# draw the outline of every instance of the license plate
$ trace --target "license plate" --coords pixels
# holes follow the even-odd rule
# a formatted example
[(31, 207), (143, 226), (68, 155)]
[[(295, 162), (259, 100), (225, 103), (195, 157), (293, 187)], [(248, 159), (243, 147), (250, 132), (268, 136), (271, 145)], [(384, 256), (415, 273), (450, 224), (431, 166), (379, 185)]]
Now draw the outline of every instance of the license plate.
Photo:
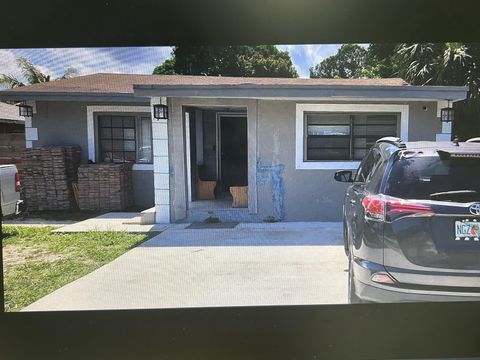
[(480, 222), (472, 221), (455, 221), (455, 234), (456, 240), (468, 240), (470, 239), (475, 241), (479, 241), (480, 233)]

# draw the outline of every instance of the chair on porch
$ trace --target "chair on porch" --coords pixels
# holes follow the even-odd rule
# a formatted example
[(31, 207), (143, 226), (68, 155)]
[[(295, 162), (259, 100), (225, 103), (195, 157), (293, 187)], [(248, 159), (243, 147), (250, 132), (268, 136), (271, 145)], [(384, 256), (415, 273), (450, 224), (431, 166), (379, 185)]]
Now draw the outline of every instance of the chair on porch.
[(233, 199), (232, 207), (235, 208), (247, 208), (248, 206), (248, 186), (230, 186), (229, 189)]
[(217, 184), (217, 180), (202, 180), (204, 172), (203, 166), (197, 166), (197, 196), (198, 200), (215, 200), (215, 189)]

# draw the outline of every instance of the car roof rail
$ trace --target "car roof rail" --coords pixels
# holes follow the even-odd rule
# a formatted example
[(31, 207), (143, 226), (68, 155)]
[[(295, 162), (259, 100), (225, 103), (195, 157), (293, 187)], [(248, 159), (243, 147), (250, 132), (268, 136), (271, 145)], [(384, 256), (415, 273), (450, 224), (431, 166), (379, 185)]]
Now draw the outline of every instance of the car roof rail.
[(467, 143), (480, 143), (480, 137), (476, 137), (466, 140)]
[(405, 149), (406, 148), (406, 144), (400, 138), (396, 137), (384, 137), (377, 140), (376, 143), (388, 143), (396, 146), (400, 148)]

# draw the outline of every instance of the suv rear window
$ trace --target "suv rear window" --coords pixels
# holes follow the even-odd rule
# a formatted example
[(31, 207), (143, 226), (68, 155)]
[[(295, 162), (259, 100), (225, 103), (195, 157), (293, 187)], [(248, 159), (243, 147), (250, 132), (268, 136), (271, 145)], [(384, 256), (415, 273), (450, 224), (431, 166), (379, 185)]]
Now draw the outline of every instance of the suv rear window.
[(471, 190), (476, 191), (480, 194), (480, 159), (453, 159), (443, 160), (436, 156), (418, 157), (399, 159), (394, 163), (386, 185), (385, 194), (404, 199), (430, 200), (430, 194), (453, 191)]

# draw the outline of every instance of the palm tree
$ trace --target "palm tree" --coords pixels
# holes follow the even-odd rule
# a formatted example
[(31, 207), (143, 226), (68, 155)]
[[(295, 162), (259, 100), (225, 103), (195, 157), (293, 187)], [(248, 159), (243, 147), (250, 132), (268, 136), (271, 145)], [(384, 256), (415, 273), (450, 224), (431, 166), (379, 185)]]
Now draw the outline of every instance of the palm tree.
[(400, 76), (413, 85), (426, 85), (431, 83), (434, 78), (434, 63), (437, 55), (434, 48), (436, 44), (428, 43), (422, 43), (408, 44), (402, 43), (397, 46), (396, 53), (396, 57), (399, 63), (401, 64), (399, 68), (399, 76)]
[[(33, 84), (47, 82), (51, 81), (51, 76), (43, 73), (36, 67), (27, 59), (23, 57), (17, 58), (17, 63), (20, 69), (23, 76), (26, 80), (27, 84)], [(19, 87), (27, 85), (19, 79), (12, 75), (6, 74), (0, 74), (0, 84), (4, 84), (12, 88)], [(64, 79), (77, 75), (78, 71), (72, 67), (68, 67), (65, 71), (61, 77), (53, 80)]]
[(477, 64), (480, 60), (480, 56), (472, 56), (475, 51), (479, 53), (478, 44), (469, 44), (453, 42), (446, 43), (433, 43), (399, 44), (396, 49), (396, 59), (401, 65), (398, 75), (414, 85), (451, 85), (470, 86), (470, 96), (478, 96), (478, 84), (480, 84), (480, 72)]
[(447, 84), (447, 83), (459, 85), (466, 85), (466, 81), (467, 79), (466, 74), (472, 65), (472, 56), (468, 53), (469, 49), (465, 44), (450, 42), (446, 43), (438, 63), (437, 83)]

